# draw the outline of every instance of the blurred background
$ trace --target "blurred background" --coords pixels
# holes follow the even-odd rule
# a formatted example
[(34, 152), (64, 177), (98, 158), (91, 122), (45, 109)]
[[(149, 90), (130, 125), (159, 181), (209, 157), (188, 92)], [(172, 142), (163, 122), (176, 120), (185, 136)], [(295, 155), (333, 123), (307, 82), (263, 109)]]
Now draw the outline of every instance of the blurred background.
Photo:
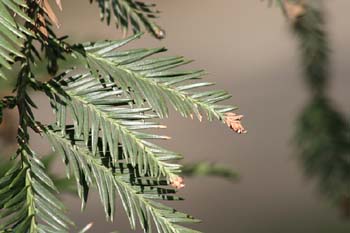
[[(174, 111), (168, 119), (162, 121), (169, 127), (163, 132), (173, 138), (164, 146), (184, 154), (186, 162), (211, 161), (224, 164), (239, 173), (240, 178), (235, 182), (213, 177), (186, 178), (186, 188), (179, 192), (187, 200), (171, 205), (204, 221), (192, 227), (205, 232), (222, 233), (341, 233), (350, 232), (350, 191), (350, 180), (345, 173), (350, 172), (349, 153), (342, 152), (341, 166), (333, 165), (332, 158), (316, 157), (305, 160), (301, 159), (298, 146), (304, 141), (295, 144), (295, 131), (301, 129), (298, 119), (313, 106), (333, 118), (332, 110), (341, 112), (346, 119), (350, 113), (349, 96), (350, 79), (346, 76), (350, 73), (349, 59), (350, 55), (350, 32), (348, 28), (350, 2), (346, 0), (334, 0), (325, 2), (327, 25), (332, 51), (331, 56), (330, 86), (327, 95), (333, 101), (312, 100), (308, 88), (304, 85), (298, 44), (279, 8), (269, 7), (262, 1), (214, 0), (153, 0), (162, 12), (161, 17), (157, 22), (166, 30), (166, 38), (160, 41), (146, 35), (128, 47), (167, 47), (169, 55), (180, 55), (196, 60), (186, 68), (204, 68), (209, 74), (205, 80), (218, 83), (216, 87), (226, 89), (234, 96), (229, 103), (240, 107), (239, 112), (245, 115), (244, 124), (249, 132), (245, 135), (235, 135), (219, 122), (209, 123), (183, 119)], [(122, 33), (113, 26), (108, 27), (99, 21), (98, 8), (85, 0), (63, 1), (63, 12), (58, 13), (61, 25), (56, 31), (58, 35), (69, 35), (71, 42), (121, 38)], [(102, 207), (96, 194), (92, 195), (85, 212), (80, 213), (80, 201), (72, 195), (65, 193), (62, 197), (69, 208), (70, 215), (80, 228), (93, 221), (94, 225), (90, 232), (110, 232), (116, 230), (125, 233), (131, 232), (121, 205), (114, 223), (106, 223)], [(15, 151), (16, 146), (9, 146), (15, 139), (17, 129), (12, 126), (17, 123), (16, 112), (5, 112), (5, 122), (0, 129), (0, 154), (10, 154)], [(53, 119), (48, 103), (43, 96), (38, 95), (33, 97), (39, 104), (38, 119), (48, 122)], [(32, 135), (32, 148), (42, 154), (48, 154), (50, 149), (40, 137)], [(9, 94), (12, 86), (1, 83), (1, 96)], [(312, 174), (307, 172), (310, 167), (317, 167)], [(55, 170), (60, 171), (60, 165), (55, 165)], [(322, 123), (314, 127), (322, 127)]]

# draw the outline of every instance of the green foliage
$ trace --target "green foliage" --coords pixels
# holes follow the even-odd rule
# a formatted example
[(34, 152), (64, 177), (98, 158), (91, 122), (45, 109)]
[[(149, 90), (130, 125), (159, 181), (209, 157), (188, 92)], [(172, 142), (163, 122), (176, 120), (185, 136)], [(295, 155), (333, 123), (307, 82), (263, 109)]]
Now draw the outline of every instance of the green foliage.
[(305, 75), (305, 79), (310, 87), (316, 91), (320, 91), (327, 86), (328, 77), (329, 59), (328, 52), (329, 54), (328, 40), (325, 29), (323, 15), (322, 11), (318, 8), (308, 4), (309, 5), (305, 5), (305, 14), (297, 20), (292, 29), (299, 38), (302, 55), (302, 64), (304, 68)]
[[(299, 159), (306, 175), (316, 181), (322, 194), (340, 207), (345, 216), (349, 217), (349, 199), (350, 191), (349, 187), (350, 175), (349, 170), (350, 142), (350, 130), (346, 117), (341, 114), (333, 105), (327, 94), (328, 85), (331, 79), (329, 73), (329, 68), (330, 64), (329, 57), (329, 42), (325, 26), (325, 18), (322, 9), (322, 3), (315, 1), (306, 1), (302, 4), (297, 2), (292, 6), (302, 7), (303, 11), (301, 15), (294, 20), (289, 21), (291, 28), (297, 37), (300, 46), (301, 54), (301, 66), (303, 69), (305, 82), (310, 90), (311, 99), (298, 118), (295, 136), (295, 142), (297, 146), (299, 155)], [(288, 10), (284, 9), (287, 17), (288, 15)]]
[(202, 118), (201, 110), (209, 120), (215, 119), (224, 120), (224, 113), (234, 110), (234, 107), (228, 106), (218, 105), (217, 102), (230, 98), (230, 95), (221, 90), (193, 92), (196, 88), (211, 86), (214, 83), (202, 82), (189, 83), (188, 81), (197, 80), (205, 73), (201, 70), (195, 71), (182, 71), (173, 69), (189, 62), (182, 57), (148, 58), (150, 56), (165, 51), (165, 48), (149, 49), (138, 49), (126, 51), (118, 51), (114, 50), (134, 39), (140, 36), (136, 35), (125, 40), (119, 41), (111, 41), (89, 44), (84, 46), (84, 55), (87, 59), (88, 65), (94, 77), (110, 78), (106, 82), (110, 81), (114, 82), (130, 95), (137, 105), (141, 105), (145, 102), (161, 117), (168, 117), (168, 107), (165, 103), (168, 101), (183, 117), (191, 117), (196, 116), (200, 121)]
[[(118, 196), (134, 230), (139, 224), (144, 232), (158, 232), (170, 233), (197, 232), (181, 225), (185, 223), (199, 222), (191, 216), (177, 211), (163, 204), (163, 201), (183, 200), (176, 196), (175, 183), (179, 182), (181, 171), (181, 165), (177, 163), (183, 156), (154, 144), (160, 140), (166, 140), (170, 138), (152, 132), (165, 127), (155, 121), (168, 116), (170, 105), (184, 117), (212, 120), (216, 119), (225, 122), (227, 113), (236, 108), (218, 103), (231, 97), (226, 91), (202, 89), (214, 84), (199, 81), (204, 73), (201, 69), (193, 72), (175, 69), (189, 62), (181, 57), (150, 57), (165, 52), (165, 48), (121, 50), (122, 46), (142, 35), (137, 34), (127, 39), (112, 41), (91, 42), (73, 45), (66, 43), (65, 38), (57, 38), (50, 26), (50, 19), (53, 20), (54, 14), (45, 10), (45, 3), (32, 1), (28, 7), (20, 0), (0, 0), (0, 7), (6, 5), (2, 23), (6, 24), (8, 19), (16, 23), (16, 27), (10, 28), (22, 38), (18, 46), (19, 52), (0, 50), (0, 56), (7, 58), (3, 66), (12, 67), (12, 63), (18, 61), (20, 68), (17, 79), (15, 95), (4, 98), (0, 103), (0, 112), (5, 108), (17, 108), (19, 113), (18, 148), (17, 157), (11, 160), (15, 167), (0, 177), (0, 216), (9, 221), (1, 228), (6, 232), (68, 232), (73, 224), (64, 214), (64, 208), (55, 196), (59, 184), (69, 186), (69, 190), (74, 190), (71, 183), (60, 179), (50, 179), (49, 161), (43, 163), (28, 146), (30, 141), (28, 129), (47, 137), (56, 153), (60, 155), (65, 166), (67, 177), (75, 181), (76, 190), (82, 202), (82, 210), (85, 207), (91, 188), (97, 188), (107, 219), (113, 221), (116, 211), (115, 207)], [(102, 16), (109, 23), (112, 8), (117, 22), (125, 30), (131, 24), (135, 32), (140, 31), (140, 23), (158, 38), (161, 29), (149, 20), (156, 14), (152, 12), (153, 5), (131, 0), (110, 1), (98, 1)], [(37, 107), (31, 99), (29, 90), (45, 93), (49, 99), (56, 118), (54, 123), (47, 125), (37, 121), (32, 109)], [(48, 73), (54, 77), (43, 83), (37, 75), (38, 61), (44, 59)], [(231, 173), (218, 167), (208, 167), (207, 174), (212, 174), (233, 177)], [(15, 13), (27, 21), (23, 25), (17, 24), (11, 13)], [(238, 124), (241, 117), (233, 114), (229, 126), (233, 127)], [(70, 60), (74, 67), (66, 69), (59, 60)], [(12, 38), (8, 31), (3, 31), (0, 41)], [(19, 58), (8, 60), (7, 54)], [(35, 42), (41, 46), (41, 50), (36, 49)], [(88, 231), (89, 225), (80, 232)], [(56, 75), (59, 70), (62, 74)]]
[[(45, 173), (50, 177), (52, 181), (60, 192), (72, 193), (76, 193), (75, 184), (72, 179), (68, 179), (65, 177), (61, 177), (61, 175), (52, 173), (52, 168), (57, 157), (56, 154), (55, 155), (54, 153), (43, 156), (40, 160)], [(4, 177), (7, 171), (11, 169), (16, 163), (16, 161), (12, 160), (4, 160), (0, 165), (0, 177)]]
[(174, 196), (174, 190), (161, 187), (168, 184), (166, 179), (161, 179), (146, 175), (140, 175), (135, 168), (126, 162), (113, 165), (113, 157), (109, 154), (103, 154), (102, 149), (100, 149), (98, 154), (93, 155), (88, 145), (84, 143), (83, 139), (75, 138), (75, 133), (73, 129), (67, 128), (66, 136), (62, 136), (61, 132), (56, 130), (52, 127), (49, 127), (44, 130), (54, 147), (63, 157), (63, 159), (69, 168), (67, 171), (72, 173), (77, 182), (79, 196), (83, 199), (82, 207), (85, 206), (88, 190), (93, 183), (97, 186), (107, 218), (113, 219), (115, 208), (115, 195), (119, 195), (130, 221), (132, 228), (135, 228), (137, 220), (145, 232), (151, 232), (151, 220), (153, 220), (159, 232), (197, 232), (177, 225), (177, 223), (196, 222), (192, 217), (182, 213), (174, 211), (173, 209), (151, 200), (174, 200), (179, 199)]
[(349, 186), (350, 175), (348, 162), (350, 154), (350, 130), (346, 121), (340, 113), (332, 107), (331, 102), (324, 97), (315, 97), (312, 101), (303, 111), (299, 118), (296, 136), (296, 140), (300, 153), (300, 161), (302, 162), (305, 174), (318, 180), (320, 191), (336, 203), (342, 202), (343, 198), (348, 196), (350, 191)]
[[(20, 150), (18, 151), (18, 155), (21, 156), (22, 162), (14, 164), (0, 179), (0, 193), (1, 197), (0, 206), (1, 211), (0, 216), (2, 219), (6, 219), (0, 226), (0, 232), (68, 232), (69, 226), (73, 224), (64, 214), (64, 205), (54, 196), (52, 192), (58, 192), (53, 182), (50, 178), (44, 171), (44, 166), (34, 153), (26, 145), (22, 145)], [(38, 223), (39, 218), (43, 223)]]
[(158, 116), (147, 112), (151, 108), (142, 108), (132, 107), (130, 104), (133, 100), (123, 96), (123, 91), (114, 84), (104, 86), (101, 81), (87, 74), (81, 75), (72, 75), (68, 73), (50, 81), (46, 86), (48, 95), (52, 89), (57, 93), (51, 97), (52, 104), (56, 112), (57, 117), (57, 123), (64, 131), (66, 123), (65, 114), (67, 107), (73, 118), (77, 137), (82, 136), (87, 145), (91, 139), (91, 149), (94, 156), (97, 152), (98, 148), (99, 130), (102, 134), (103, 153), (106, 154), (109, 150), (114, 164), (118, 163), (119, 157), (119, 145), (122, 146), (123, 152), (121, 155), (126, 161), (134, 166), (138, 165), (140, 174), (145, 174), (148, 170), (151, 175), (156, 177), (163, 176), (170, 178), (179, 172), (179, 165), (167, 163), (168, 160), (177, 160), (182, 157), (178, 154), (164, 149), (146, 140), (155, 139), (168, 139), (168, 137), (143, 132), (141, 130), (162, 128), (163, 126), (153, 122), (144, 121)]
[(204, 162), (199, 162), (197, 163), (187, 164), (183, 166), (182, 170), (182, 174), (185, 176), (213, 176), (220, 177), (226, 179), (230, 181), (236, 181), (238, 178), (238, 174), (232, 170), (222, 165), (212, 163)]
[(17, 57), (24, 58), (24, 54), (20, 50), (23, 46), (24, 41), (27, 35), (31, 35), (31, 32), (27, 28), (20, 24), (16, 22), (13, 13), (14, 13), (27, 22), (33, 22), (21, 9), (21, 7), (27, 8), (25, 1), (21, 0), (5, 0), (0, 2), (0, 65), (0, 78), (8, 79), (7, 78), (2, 68), (8, 69), (12, 69), (12, 65), (15, 61)]
[[(111, 17), (113, 16), (116, 26), (121, 28), (126, 35), (130, 25), (134, 33), (141, 32), (142, 28), (143, 27), (149, 31), (155, 38), (161, 39), (165, 37), (165, 33), (157, 24), (153, 22), (153, 19), (157, 17), (160, 11), (153, 9), (155, 8), (155, 4), (132, 0), (95, 0), (98, 4), (100, 11), (100, 17), (102, 21), (106, 21), (109, 26), (111, 21)], [(90, 0), (90, 4), (94, 1)]]

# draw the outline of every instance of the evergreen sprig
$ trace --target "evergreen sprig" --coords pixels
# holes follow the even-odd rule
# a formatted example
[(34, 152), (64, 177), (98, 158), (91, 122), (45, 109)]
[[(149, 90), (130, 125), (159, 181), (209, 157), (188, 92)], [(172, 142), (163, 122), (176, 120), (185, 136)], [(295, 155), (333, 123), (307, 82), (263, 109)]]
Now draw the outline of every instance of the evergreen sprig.
[[(179, 154), (162, 148), (146, 140), (160, 139), (165, 141), (169, 137), (147, 133), (142, 131), (149, 129), (156, 129), (166, 127), (154, 122), (145, 120), (157, 118), (157, 115), (150, 113), (151, 108), (141, 108), (132, 106), (132, 99), (124, 96), (124, 91), (119, 88), (115, 84), (103, 85), (101, 80), (95, 78), (88, 74), (83, 74), (73, 75), (71, 70), (71, 72), (63, 74), (53, 79), (45, 85), (46, 93), (50, 96), (52, 105), (56, 113), (57, 119), (57, 124), (64, 132), (66, 127), (66, 112), (69, 111), (73, 117), (75, 132), (78, 137), (83, 136), (86, 145), (91, 142), (92, 155), (95, 155), (98, 151), (98, 144), (100, 131), (102, 135), (102, 151), (104, 155), (109, 151), (113, 159), (114, 164), (118, 163), (119, 158), (121, 157), (134, 166), (138, 166), (139, 173), (144, 174), (149, 171), (151, 175), (157, 177), (164, 176), (170, 179), (175, 176), (180, 172), (180, 165), (166, 162), (170, 160), (174, 161), (183, 158)], [(119, 147), (122, 147), (124, 153), (120, 154)]]
[[(198, 232), (181, 225), (185, 223), (194, 223), (199, 221), (191, 216), (177, 211), (163, 204), (164, 200), (183, 200), (176, 196), (176, 189), (184, 186), (181, 176), (181, 165), (177, 163), (183, 156), (156, 145), (157, 140), (166, 140), (170, 138), (151, 132), (166, 127), (155, 121), (168, 116), (170, 105), (184, 117), (214, 119), (220, 120), (239, 133), (246, 132), (240, 122), (242, 116), (232, 113), (236, 108), (218, 103), (231, 97), (222, 90), (202, 90), (214, 84), (198, 81), (205, 72), (201, 71), (183, 71), (176, 68), (188, 63), (186, 59), (179, 57), (150, 57), (165, 51), (165, 48), (147, 49), (121, 50), (122, 46), (140, 37), (140, 33), (122, 40), (81, 43), (73, 45), (66, 42), (65, 37), (58, 39), (51, 27), (51, 23), (58, 24), (58, 20), (47, 0), (32, 1), (12, 0), (0, 0), (0, 67), (0, 76), (4, 76), (4, 69), (9, 69), (17, 62), (20, 68), (14, 95), (7, 97), (0, 101), (0, 121), (3, 108), (17, 108), (19, 113), (18, 138), (18, 153), (13, 159), (13, 167), (0, 177), (0, 218), (5, 220), (0, 229), (3, 232), (27, 232), (31, 233), (70, 232), (74, 223), (65, 216), (65, 208), (56, 196), (58, 191), (55, 184), (48, 174), (44, 165), (36, 154), (29, 146), (30, 138), (29, 129), (48, 138), (54, 150), (61, 156), (66, 168), (67, 177), (75, 180), (78, 194), (82, 201), (82, 210), (86, 204), (90, 188), (97, 188), (107, 219), (112, 221), (116, 212), (115, 207), (118, 195), (130, 222), (131, 228), (136, 229), (138, 222), (144, 232), (151, 232), (154, 227), (158, 233), (183, 233)], [(135, 32), (141, 31), (140, 24), (159, 38), (163, 32), (150, 19), (157, 14), (149, 4), (131, 0), (98, 1), (102, 17), (109, 22), (112, 9), (117, 23), (125, 30), (131, 25)], [(32, 91), (43, 92), (49, 99), (56, 118), (55, 123), (47, 124), (37, 121), (33, 109), (38, 107), (30, 96)], [(36, 72), (38, 64), (43, 61), (47, 64), (47, 73), (53, 78), (44, 82), (40, 80)], [(60, 68), (60, 59), (68, 59), (75, 65), (70, 69)], [(84, 232), (91, 226), (89, 225), (80, 232)], [(61, 2), (57, 0), (57, 4), (61, 8)]]
[(298, 150), (298, 157), (306, 176), (316, 181), (320, 192), (333, 203), (338, 206), (344, 216), (348, 218), (350, 213), (349, 196), (350, 192), (349, 187), (349, 181), (350, 177), (349, 168), (350, 144), (350, 131), (347, 117), (337, 109), (328, 94), (328, 89), (331, 79), (330, 72), (330, 44), (326, 27), (326, 19), (323, 9), (323, 5), (322, 1), (301, 0), (297, 1), (292, 1), (284, 0), (281, 6), (284, 13), (288, 20), (289, 25), (298, 40), (300, 50), (301, 64), (304, 76), (304, 80), (310, 92), (311, 99), (302, 111), (298, 117), (294, 139)]
[(141, 105), (145, 102), (161, 117), (168, 117), (168, 110), (167, 101), (184, 117), (192, 117), (196, 116), (200, 121), (204, 116), (210, 120), (216, 119), (220, 120), (224, 120), (226, 113), (236, 109), (235, 107), (216, 104), (219, 102), (227, 99), (231, 97), (227, 92), (220, 90), (212, 90), (208, 91), (194, 92), (196, 88), (212, 86), (214, 83), (206, 82), (192, 82), (200, 79), (205, 74), (203, 70), (186, 71), (174, 69), (190, 62), (182, 57), (148, 58), (151, 56), (165, 51), (165, 48), (147, 49), (138, 49), (123, 51), (116, 50), (125, 44), (141, 36), (138, 34), (125, 40), (117, 41), (111, 41), (88, 44), (84, 46), (84, 56), (86, 56), (89, 68), (94, 77), (108, 77), (106, 82), (110, 81), (114, 82), (133, 98), (137, 105)]
[[(151, 33), (155, 37), (162, 40), (165, 36), (165, 31), (158, 26), (152, 19), (157, 18), (160, 12), (155, 9), (156, 5), (152, 3), (145, 2), (132, 0), (95, 0), (97, 3), (99, 8), (101, 21), (105, 21), (109, 25), (111, 21), (111, 17), (113, 16), (115, 23), (117, 28), (121, 28), (125, 36), (131, 26), (133, 33), (140, 33), (143, 27)], [(90, 4), (94, 2), (94, 0), (90, 0)]]
[[(55, 197), (53, 193), (57, 193), (58, 191), (50, 177), (46, 174), (44, 165), (30, 148), (23, 144), (17, 153), (21, 158), (22, 162), (14, 164), (0, 179), (0, 194), (1, 198), (0, 205), (0, 217), (5, 220), (0, 226), (0, 232), (69, 232), (69, 227), (74, 224), (65, 214), (65, 206)], [(44, 223), (38, 223), (39, 219)]]
[(12, 65), (16, 60), (16, 58), (25, 58), (25, 55), (21, 52), (21, 48), (23, 48), (25, 39), (27, 35), (31, 36), (32, 34), (28, 29), (21, 24), (16, 21), (14, 14), (18, 15), (22, 19), (26, 22), (33, 22), (31, 18), (23, 12), (22, 8), (28, 8), (24, 0), (8, 0), (6, 1), (0, 1), (0, 65), (0, 78), (7, 79), (6, 74), (2, 68), (3, 67), (6, 69), (12, 69)]
[(176, 223), (184, 223), (197, 222), (191, 216), (178, 212), (171, 208), (165, 206), (152, 200), (174, 200), (179, 199), (174, 196), (175, 190), (160, 187), (168, 184), (167, 180), (153, 177), (147, 174), (142, 176), (135, 168), (126, 162), (121, 162), (114, 165), (110, 154), (104, 154), (101, 148), (96, 155), (92, 154), (91, 149), (85, 144), (83, 139), (76, 138), (73, 126), (67, 129), (66, 136), (62, 136), (61, 132), (53, 127), (48, 127), (43, 129), (56, 150), (62, 155), (65, 162), (76, 179), (80, 197), (81, 197), (83, 202), (82, 206), (85, 206), (88, 190), (93, 183), (97, 187), (107, 218), (113, 220), (113, 216), (115, 211), (115, 196), (119, 195), (132, 227), (134, 229), (138, 221), (145, 232), (151, 232), (151, 220), (153, 220), (157, 228), (158, 232), (197, 232), (178, 225)]

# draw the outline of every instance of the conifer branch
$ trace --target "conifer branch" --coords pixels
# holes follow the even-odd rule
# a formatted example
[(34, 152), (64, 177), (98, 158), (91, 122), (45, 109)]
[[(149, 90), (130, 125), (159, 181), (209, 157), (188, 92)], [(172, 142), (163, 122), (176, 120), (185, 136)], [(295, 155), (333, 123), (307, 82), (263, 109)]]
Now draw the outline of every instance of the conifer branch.
[[(146, 232), (151, 232), (151, 220), (153, 220), (159, 233), (164, 232), (174, 233), (183, 232), (198, 232), (181, 226), (176, 223), (188, 223), (197, 221), (192, 217), (174, 210), (162, 204), (152, 201), (152, 199), (164, 199), (171, 200), (176, 197), (172, 197), (173, 191), (162, 188), (156, 188), (157, 183), (160, 184), (159, 180), (152, 185), (153, 177), (140, 176), (135, 173), (131, 176), (127, 172), (135, 172), (132, 169), (128, 171), (127, 165), (120, 164), (116, 168), (112, 165), (109, 158), (102, 154), (98, 156), (92, 154), (89, 148), (83, 143), (81, 139), (74, 138), (75, 133), (73, 129), (68, 129), (67, 134), (68, 138), (60, 134), (60, 130), (55, 130), (54, 126), (43, 128), (45, 133), (56, 150), (62, 155), (66, 164), (70, 169), (77, 180), (78, 189), (84, 205), (85, 200), (83, 194), (87, 192), (89, 188), (93, 183), (97, 186), (107, 217), (113, 220), (116, 193), (118, 193), (128, 216), (132, 228), (136, 228), (136, 221), (138, 220), (142, 228)], [(136, 175), (134, 182), (129, 178)]]
[[(158, 17), (159, 11), (154, 9), (156, 5), (154, 4), (140, 1), (130, 0), (95, 0), (98, 4), (100, 12), (100, 17), (101, 21), (105, 20), (108, 25), (110, 24), (112, 15), (114, 18), (114, 20), (117, 27), (122, 29), (124, 36), (126, 35), (131, 26), (133, 33), (140, 33), (143, 27), (151, 33), (155, 38), (159, 39), (163, 39), (165, 36), (165, 31), (158, 26), (153, 20), (153, 19)], [(94, 0), (90, 0), (91, 4)]]

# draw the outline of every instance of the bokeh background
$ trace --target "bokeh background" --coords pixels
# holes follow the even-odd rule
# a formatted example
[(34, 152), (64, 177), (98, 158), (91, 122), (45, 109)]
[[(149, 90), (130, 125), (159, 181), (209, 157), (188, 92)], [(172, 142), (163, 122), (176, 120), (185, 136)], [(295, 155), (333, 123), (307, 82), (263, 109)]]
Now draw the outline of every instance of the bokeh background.
[[(182, 55), (195, 61), (188, 68), (204, 68), (209, 74), (205, 80), (216, 82), (218, 87), (225, 89), (234, 96), (229, 102), (240, 107), (240, 113), (245, 115), (244, 124), (250, 132), (245, 135), (235, 135), (219, 122), (209, 123), (183, 119), (175, 112), (163, 122), (169, 127), (163, 132), (173, 138), (165, 144), (170, 149), (181, 152), (186, 158), (185, 162), (210, 161), (224, 164), (240, 174), (240, 179), (236, 182), (231, 182), (218, 178), (199, 177), (186, 179), (186, 188), (180, 191), (180, 195), (185, 197), (186, 201), (172, 205), (203, 220), (203, 222), (193, 227), (205, 232), (222, 233), (339, 233), (350, 232), (350, 219), (343, 215), (341, 207), (329, 200), (320, 192), (316, 181), (305, 176), (293, 140), (297, 117), (311, 96), (303, 83), (297, 41), (291, 32), (278, 7), (268, 7), (266, 2), (255, 0), (153, 0), (162, 12), (161, 17), (158, 21), (167, 32), (166, 39), (159, 41), (147, 35), (128, 47), (167, 47), (169, 55)], [(350, 75), (350, 33), (348, 29), (350, 1), (346, 0), (325, 1), (327, 24), (332, 50), (331, 85), (329, 94), (338, 110), (350, 116), (349, 96)], [(72, 42), (121, 38), (121, 32), (100, 22), (96, 5), (90, 5), (87, 0), (62, 0), (64, 11), (58, 14), (62, 26), (55, 31), (60, 35), (69, 35)], [(80, 213), (80, 201), (72, 195), (61, 196), (69, 208), (70, 215), (81, 228), (90, 222), (95, 224), (90, 232), (110, 232), (116, 230), (123, 233), (132, 232), (120, 204), (115, 223), (107, 223), (97, 195), (93, 194), (84, 213)], [(15, 114), (7, 113), (10, 117), (7, 126), (1, 128), (0, 146), (3, 154), (9, 153), (15, 149), (7, 146), (15, 136), (11, 127), (11, 120), (16, 123)], [(47, 101), (40, 95), (33, 97), (40, 105), (39, 118), (48, 121), (52, 116)], [(33, 148), (43, 154), (48, 153), (49, 148), (41, 138), (33, 136)], [(57, 164), (56, 171), (61, 168)]]

